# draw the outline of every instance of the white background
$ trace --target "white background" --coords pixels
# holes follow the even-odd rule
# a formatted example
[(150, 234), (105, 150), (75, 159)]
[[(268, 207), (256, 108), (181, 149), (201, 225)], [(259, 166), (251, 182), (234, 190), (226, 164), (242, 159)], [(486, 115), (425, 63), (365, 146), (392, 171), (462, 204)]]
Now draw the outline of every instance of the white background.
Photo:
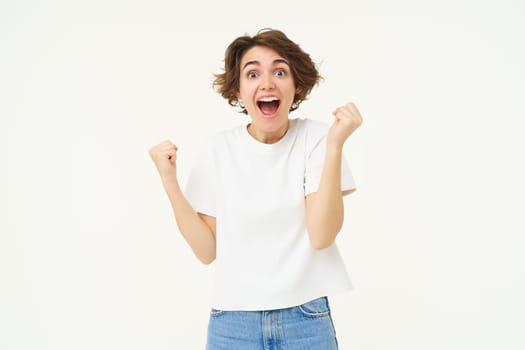
[(344, 147), (359, 189), (346, 200), (346, 221), (338, 242), (356, 290), (330, 299), (341, 349), (525, 349), (525, 241), (524, 160), (525, 74), (524, 4), (519, 1), (326, 1), (310, 6), (305, 2), (276, 2), (218, 1), (211, 3), (164, 1), (2, 1), (0, 6), (0, 349), (46, 349), (204, 349), (213, 267), (199, 264), (180, 235), (147, 149), (166, 138), (179, 145), (179, 173), (184, 180), (194, 152), (209, 134), (245, 122), (211, 87), (212, 75), (220, 71), (225, 48), (236, 36), (255, 33), (265, 26), (283, 30), (318, 62), (325, 80), (294, 115), (332, 122), (331, 111), (348, 100), (357, 103), (365, 122)]

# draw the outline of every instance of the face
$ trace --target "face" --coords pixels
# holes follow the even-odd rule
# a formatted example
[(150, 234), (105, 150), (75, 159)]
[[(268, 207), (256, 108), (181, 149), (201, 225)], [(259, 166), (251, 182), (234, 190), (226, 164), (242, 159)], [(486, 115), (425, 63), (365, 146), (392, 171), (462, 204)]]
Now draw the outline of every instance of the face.
[(242, 100), (245, 107), (252, 120), (252, 124), (259, 132), (266, 133), (275, 133), (287, 129), (288, 123), (288, 113), (294, 98), (296, 92), (296, 88), (288, 62), (275, 51), (267, 47), (255, 46), (248, 50), (244, 55), (241, 61), (240, 70), (240, 88), (237, 96)]

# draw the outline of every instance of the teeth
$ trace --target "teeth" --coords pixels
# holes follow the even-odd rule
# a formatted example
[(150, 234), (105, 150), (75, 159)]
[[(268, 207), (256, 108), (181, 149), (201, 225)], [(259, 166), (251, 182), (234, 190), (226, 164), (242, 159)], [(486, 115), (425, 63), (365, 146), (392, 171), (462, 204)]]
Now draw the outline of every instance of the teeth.
[(280, 100), (276, 97), (264, 97), (258, 100), (260, 102), (271, 102)]

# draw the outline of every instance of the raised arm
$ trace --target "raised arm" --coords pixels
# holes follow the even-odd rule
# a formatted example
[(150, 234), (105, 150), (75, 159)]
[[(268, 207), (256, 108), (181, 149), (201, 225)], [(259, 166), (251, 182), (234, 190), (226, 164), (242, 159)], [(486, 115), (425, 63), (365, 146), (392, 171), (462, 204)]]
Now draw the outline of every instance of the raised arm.
[(169, 198), (178, 227), (184, 238), (200, 261), (205, 264), (209, 264), (214, 261), (216, 255), (215, 224), (215, 218), (195, 211), (185, 197), (179, 185), (176, 174), (176, 159), (177, 147), (169, 141), (164, 141), (150, 149), (149, 153), (156, 166), (162, 181), (163, 186)]
[(343, 148), (344, 143), (351, 134), (361, 125), (362, 121), (361, 115), (356, 107), (353, 103), (349, 103), (336, 109), (333, 113), (335, 120), (328, 133), (327, 138), (325, 160), (318, 190), (310, 194), (306, 198), (306, 206), (307, 228), (311, 243), (315, 249), (323, 249), (330, 246), (334, 241), (342, 226), (344, 219), (344, 207), (342, 197), (345, 193), (341, 191), (341, 172)]

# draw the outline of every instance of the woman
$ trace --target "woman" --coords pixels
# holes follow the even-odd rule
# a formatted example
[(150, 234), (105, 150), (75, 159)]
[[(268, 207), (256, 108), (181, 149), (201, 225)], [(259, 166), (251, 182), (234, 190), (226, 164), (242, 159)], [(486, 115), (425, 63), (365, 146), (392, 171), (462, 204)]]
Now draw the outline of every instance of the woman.
[(352, 287), (334, 241), (342, 226), (344, 209), (342, 197), (355, 189), (354, 181), (343, 156), (343, 144), (363, 120), (353, 102), (340, 107), (333, 112), (335, 119), (330, 127), (319, 121), (304, 119), (289, 119), (289, 113), (297, 108), (319, 81), (319, 73), (309, 55), (279, 30), (262, 30), (252, 37), (246, 35), (236, 38), (226, 50), (224, 72), (216, 75), (214, 85), (229, 104), (240, 108), (251, 119), (246, 125), (221, 132), (211, 137), (195, 163), (184, 192), (180, 188), (176, 175), (176, 146), (169, 141), (164, 141), (151, 149), (150, 154), (159, 172), (174, 212), (179, 229), (197, 257), (206, 265), (216, 260), (216, 281), (208, 331), (207, 349), (324, 349), (337, 349), (337, 341), (326, 296)]

